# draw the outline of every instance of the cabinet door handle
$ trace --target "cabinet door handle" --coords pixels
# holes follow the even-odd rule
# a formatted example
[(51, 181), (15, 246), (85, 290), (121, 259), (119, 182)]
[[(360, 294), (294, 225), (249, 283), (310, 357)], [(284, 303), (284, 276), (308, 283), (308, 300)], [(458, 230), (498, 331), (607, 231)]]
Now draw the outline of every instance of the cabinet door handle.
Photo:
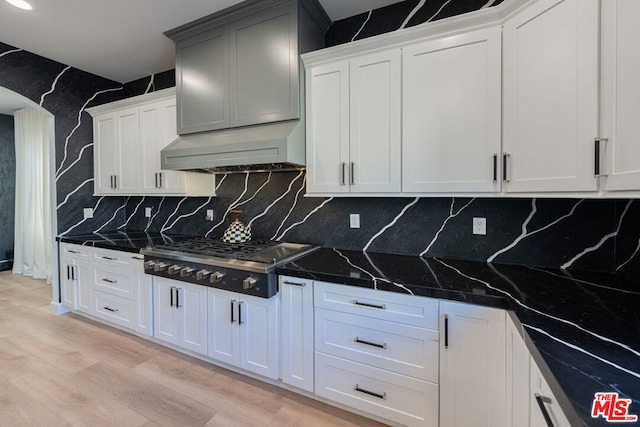
[(114, 309), (108, 306), (104, 306), (106, 307), (103, 307), (103, 309), (111, 312), (117, 312), (120, 310), (117, 308)]
[(346, 164), (347, 163), (343, 162), (341, 164), (341, 181), (340, 185), (346, 185)]
[(114, 175), (111, 175), (110, 178), (110, 188), (113, 189), (114, 189)]
[(242, 304), (244, 303), (243, 301), (239, 301), (238, 304), (238, 312), (239, 316), (238, 317), (238, 321), (239, 325), (243, 324), (244, 323), (242, 319)]
[(165, 173), (161, 172), (159, 174), (160, 181), (159, 179), (160, 184), (159, 188), (164, 188), (164, 174)]
[(607, 175), (601, 173), (601, 142), (607, 142), (609, 138), (595, 138), (594, 143), (594, 174), (595, 178)]
[(510, 156), (510, 154), (505, 152), (503, 154), (503, 181), (508, 183), (510, 181), (508, 177), (507, 168), (508, 160)]
[(230, 316), (230, 320), (232, 324), (235, 323), (234, 311), (235, 305), (236, 300), (235, 299), (230, 301), (230, 309), (231, 313)]
[(153, 175), (155, 175), (155, 188), (159, 188), (158, 181), (158, 174), (157, 172)]
[(386, 343), (380, 344), (367, 341), (359, 339), (359, 337), (356, 337), (352, 340), (357, 343), (366, 345), (371, 346), (382, 349), (386, 349), (387, 348), (387, 344)]
[(355, 185), (355, 162), (352, 161), (350, 164), (350, 185)]
[(497, 160), (498, 156), (497, 153), (494, 153), (493, 156), (493, 182), (496, 183), (497, 181)]
[(173, 307), (174, 305), (174, 293), (175, 287), (171, 287), (170, 290), (170, 306)]
[(542, 396), (537, 393), (534, 394), (534, 395), (540, 409), (542, 413), (546, 423), (548, 427), (554, 427), (553, 421), (552, 421), (545, 404), (551, 404), (552, 400), (546, 396)]
[(381, 394), (364, 389), (360, 388), (358, 384), (354, 385), (354, 390), (358, 392), (366, 394), (383, 400), (387, 398), (387, 396), (386, 392)]
[(176, 288), (176, 308), (181, 308), (179, 294), (180, 296), (180, 290), (181, 292), (182, 288)]
[(76, 280), (76, 276), (75, 269), (76, 266), (71, 266), (71, 280), (75, 281)]
[(67, 267), (67, 280), (71, 280), (70, 267), (69, 265), (65, 266)]
[(444, 345), (445, 349), (448, 348), (449, 342), (448, 336), (449, 322), (448, 316), (446, 313), (444, 316)]
[(386, 309), (386, 305), (383, 304), (379, 305), (368, 303), (363, 302), (356, 300), (352, 302), (355, 305), (367, 307), (372, 308), (380, 309), (384, 310)]
[(288, 285), (292, 285), (301, 287), (305, 287), (306, 285), (306, 283), (304, 282), (300, 283), (296, 282), (284, 281), (283, 283)]
[(105, 282), (112, 284), (115, 284), (119, 282), (117, 280), (113, 280), (106, 278), (101, 279)]

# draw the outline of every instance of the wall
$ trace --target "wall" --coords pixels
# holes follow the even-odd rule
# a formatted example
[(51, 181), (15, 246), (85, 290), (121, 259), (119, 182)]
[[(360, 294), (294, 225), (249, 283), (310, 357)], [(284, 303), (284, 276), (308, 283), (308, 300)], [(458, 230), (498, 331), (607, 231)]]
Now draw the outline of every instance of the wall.
[(15, 153), (14, 121), (12, 116), (4, 115), (0, 114), (0, 160), (0, 199), (0, 270), (10, 269), (13, 266), (7, 261), (6, 250), (13, 250), (14, 238), (15, 182), (16, 170)]
[[(562, 267), (613, 272), (617, 270), (628, 277), (637, 278), (640, 260), (637, 254), (640, 235), (640, 228), (635, 220), (640, 215), (640, 203), (627, 200), (411, 198), (324, 198), (304, 197), (304, 175), (293, 172), (271, 174), (229, 175), (217, 177), (217, 197), (206, 198), (116, 197), (93, 198), (92, 193), (93, 178), (91, 119), (82, 108), (174, 85), (171, 71), (121, 85), (21, 51), (4, 54), (14, 48), (0, 44), (0, 84), (39, 102), (41, 95), (50, 90), (56, 77), (60, 76), (53, 91), (45, 97), (44, 106), (55, 115), (58, 174), (58, 220), (60, 233), (74, 234), (121, 229), (199, 235), (220, 236), (234, 216), (228, 212), (235, 208), (243, 210), (240, 219), (252, 223), (254, 237), (313, 243), (331, 247), (405, 254), (524, 264), (545, 267)], [(437, 19), (463, 7), (476, 9), (493, 2), (471, 0), (427, 2), (417, 10), (418, 0), (408, 0), (393, 6), (335, 23), (327, 34), (328, 42), (337, 43), (398, 28), (398, 22), (413, 25), (420, 19), (429, 19), (442, 7)], [(487, 217), (487, 236), (475, 236), (470, 233), (473, 216)], [(353, 230), (348, 227), (349, 213), (361, 213), (362, 228)], [(95, 218), (82, 220), (81, 207), (95, 207)], [(213, 209), (215, 219), (212, 223), (205, 220), (206, 209)], [(144, 207), (153, 207), (152, 218), (144, 218)]]

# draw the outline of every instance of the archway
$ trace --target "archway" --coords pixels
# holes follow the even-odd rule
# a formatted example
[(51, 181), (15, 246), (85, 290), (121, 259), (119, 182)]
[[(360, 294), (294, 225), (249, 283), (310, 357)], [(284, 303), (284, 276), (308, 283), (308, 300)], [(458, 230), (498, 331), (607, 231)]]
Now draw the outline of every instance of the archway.
[(57, 221), (56, 208), (57, 204), (56, 189), (56, 180), (55, 173), (56, 169), (55, 160), (55, 122), (54, 115), (33, 101), (21, 95), (6, 88), (0, 86), (0, 113), (12, 115), (12, 112), (21, 108), (31, 107), (39, 111), (48, 118), (48, 123), (50, 146), (49, 154), (50, 184), (51, 197), (49, 209), (51, 209), (51, 234), (49, 244), (52, 245), (51, 255), (52, 299), (50, 306), (53, 313), (58, 314), (68, 311), (60, 302), (59, 276), (58, 269), (58, 247), (55, 239), (57, 234)]

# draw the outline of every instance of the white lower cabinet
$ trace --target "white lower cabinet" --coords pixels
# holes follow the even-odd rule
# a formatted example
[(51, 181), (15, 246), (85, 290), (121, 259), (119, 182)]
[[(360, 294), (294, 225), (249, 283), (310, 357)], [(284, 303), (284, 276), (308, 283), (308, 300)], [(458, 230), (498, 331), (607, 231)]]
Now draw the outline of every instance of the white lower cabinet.
[(505, 347), (505, 311), (464, 303), (440, 301), (441, 332), (440, 349), (440, 425), (450, 427), (465, 426), (484, 427), (497, 427), (506, 426)]
[(153, 292), (154, 308), (154, 337), (193, 352), (205, 355), (207, 354), (207, 287), (158, 277), (153, 277), (154, 288)]
[(529, 425), (530, 411), (530, 391), (529, 387), (530, 377), (529, 371), (530, 359), (530, 353), (514, 321), (508, 318), (506, 329), (506, 389), (507, 425), (511, 427), (525, 427)]
[(71, 309), (90, 314), (92, 305), (91, 298), (90, 265), (91, 248), (80, 245), (60, 243), (60, 264), (59, 268), (60, 276), (60, 293), (63, 305)]
[(212, 358), (266, 377), (278, 379), (278, 296), (267, 299), (241, 294), (213, 288), (207, 288), (208, 312), (208, 356)]
[(135, 311), (134, 328), (138, 333), (149, 336), (153, 336), (153, 287), (152, 276), (145, 274), (143, 263), (143, 257), (139, 255), (132, 258), (134, 273)]
[(570, 427), (571, 425), (566, 416), (560, 407), (557, 400), (533, 358), (531, 356), (530, 361), (530, 427), (547, 427), (551, 425), (555, 427)]
[(314, 281), (315, 329), (315, 394), (320, 396), (399, 424), (410, 426), (437, 426), (439, 401), (438, 390), (438, 301), (433, 299)]
[(283, 382), (309, 392), (314, 392), (314, 319), (313, 296), (313, 280), (281, 276), (279, 280), (279, 290), (281, 310), (281, 378)]

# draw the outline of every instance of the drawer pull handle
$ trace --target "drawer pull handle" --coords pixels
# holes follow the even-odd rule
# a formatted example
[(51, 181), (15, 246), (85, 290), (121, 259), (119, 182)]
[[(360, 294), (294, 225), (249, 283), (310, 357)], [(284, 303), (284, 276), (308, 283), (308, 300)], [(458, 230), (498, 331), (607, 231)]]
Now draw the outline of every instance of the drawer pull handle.
[(305, 287), (306, 285), (307, 284), (303, 282), (303, 283), (292, 282), (288, 281), (284, 281), (283, 283), (288, 285), (292, 285), (296, 286)]
[(367, 341), (359, 339), (359, 337), (356, 337), (352, 340), (357, 343), (375, 347), (383, 349), (385, 349), (387, 348), (387, 344), (386, 343), (380, 344)]
[(110, 260), (117, 260), (119, 259), (115, 257), (103, 256), (102, 257), (103, 259)]
[(133, 256), (130, 258), (137, 260), (142, 260), (145, 258)]
[(358, 384), (356, 384), (354, 388), (355, 391), (369, 395), (375, 397), (382, 399), (386, 399), (387, 398), (387, 394), (386, 393), (382, 393), (382, 394), (374, 392), (364, 389), (360, 388)]
[(120, 309), (116, 308), (115, 309), (108, 306), (105, 306), (104, 309), (111, 312), (118, 312), (119, 310)]
[(68, 250), (69, 253), (77, 254), (81, 253), (80, 251), (72, 250)]
[(115, 284), (119, 282), (117, 280), (113, 280), (106, 278), (101, 279), (105, 282), (112, 284)]
[(554, 425), (548, 412), (546, 408), (545, 403), (547, 404), (551, 404), (552, 400), (546, 396), (542, 396), (537, 393), (534, 394), (534, 395), (537, 402), (545, 420), (546, 424), (550, 427), (554, 427)]
[(357, 300), (353, 301), (353, 304), (356, 305), (372, 308), (381, 309), (383, 310), (386, 309), (386, 305), (383, 304), (379, 305), (362, 302), (361, 302)]

